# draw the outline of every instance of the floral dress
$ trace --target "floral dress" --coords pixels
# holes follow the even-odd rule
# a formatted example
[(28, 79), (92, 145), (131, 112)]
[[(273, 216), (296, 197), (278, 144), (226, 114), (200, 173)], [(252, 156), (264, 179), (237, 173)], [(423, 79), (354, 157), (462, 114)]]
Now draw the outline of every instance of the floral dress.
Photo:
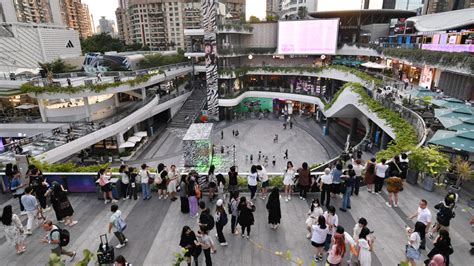
[(17, 243), (21, 243), (25, 239), (24, 230), (23, 226), (20, 219), (19, 218), (16, 214), (13, 214), (12, 219), (12, 223), (9, 225), (4, 225), (2, 224), (5, 235), (7, 241), (11, 246), (15, 246)]

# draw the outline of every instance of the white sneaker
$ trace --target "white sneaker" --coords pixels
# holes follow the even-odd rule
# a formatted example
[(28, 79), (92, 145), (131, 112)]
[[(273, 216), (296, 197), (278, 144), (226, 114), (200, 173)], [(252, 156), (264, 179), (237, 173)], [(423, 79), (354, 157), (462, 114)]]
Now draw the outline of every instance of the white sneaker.
[(222, 246), (228, 246), (228, 243), (226, 242), (222, 243), (219, 244)]
[(126, 201), (127, 199), (128, 198), (123, 198), (123, 201)]
[(104, 204), (108, 204), (109, 201), (108, 200), (104, 200)]
[(26, 211), (23, 211), (20, 213), (22, 216), (27, 215)]
[(285, 202), (288, 202), (290, 200), (287, 198), (286, 197)]
[(389, 202), (384, 203), (389, 207), (391, 208), (392, 206), (392, 204), (391, 206)]
[(45, 207), (47, 208), (43, 209), (43, 212), (47, 212), (51, 210), (51, 207)]
[(397, 208), (398, 206), (398, 204), (395, 204), (392, 206)]
[(73, 226), (77, 224), (79, 222), (77, 221), (73, 221), (68, 225), (72, 227)]
[(127, 238), (123, 241), (126, 243), (128, 243), (128, 239)]
[(115, 203), (119, 202), (118, 201), (114, 199), (110, 202)]
[(120, 249), (126, 246), (125, 242), (124, 244), (119, 244), (115, 247), (118, 249)]
[(290, 197), (289, 195), (288, 200), (291, 200), (291, 196)]
[(25, 234), (28, 235), (32, 235), (32, 231), (30, 230), (26, 230)]
[(160, 194), (159, 199), (162, 199), (164, 197), (161, 195)]

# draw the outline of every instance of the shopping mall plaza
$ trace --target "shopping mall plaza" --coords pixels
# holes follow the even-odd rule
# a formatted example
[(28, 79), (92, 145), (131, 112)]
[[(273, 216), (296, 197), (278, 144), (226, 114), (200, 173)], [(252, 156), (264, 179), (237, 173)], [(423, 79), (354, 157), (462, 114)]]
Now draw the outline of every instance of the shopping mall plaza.
[[(459, 198), (450, 230), (454, 252), (450, 259), (452, 265), (470, 265), (469, 242), (474, 241), (469, 221), (474, 212), (474, 189), (470, 165), (463, 173), (457, 170), (463, 162), (474, 162), (474, 62), (474, 8), (428, 15), (416, 16), (416, 12), (401, 10), (371, 10), (315, 12), (306, 20), (283, 20), (272, 22), (243, 23), (212, 13), (203, 20), (207, 28), (185, 30), (187, 62), (148, 69), (97, 73), (93, 72), (53, 73), (47, 76), (7, 75), (0, 82), (0, 165), (18, 164), (23, 172), (28, 162), (40, 166), (48, 183), (59, 182), (70, 192), (69, 197), (79, 223), (70, 229), (71, 239), (68, 249), (78, 250), (78, 261), (84, 248), (96, 252), (100, 235), (106, 232), (110, 215), (109, 206), (97, 198), (96, 172), (101, 165), (110, 165), (116, 183), (117, 169), (123, 163), (137, 167), (146, 162), (154, 172), (159, 163), (176, 166), (184, 174), (194, 169), (203, 174), (199, 181), (206, 196), (207, 184), (205, 176), (211, 163), (226, 177), (230, 166), (236, 165), (242, 179), (241, 192), (247, 194), (246, 178), (252, 164), (264, 164), (271, 178), (280, 179), (289, 159), (298, 169), (304, 161), (309, 164), (315, 180), (326, 167), (331, 167), (344, 155), (361, 156), (364, 161), (373, 157), (389, 159), (405, 151), (413, 161), (397, 208), (388, 208), (386, 189), (379, 195), (367, 193), (367, 188), (362, 185), (360, 195), (352, 197), (352, 209), (347, 212), (338, 212), (339, 222), (350, 234), (359, 218), (366, 217), (377, 239), (372, 254), (372, 265), (396, 265), (405, 259), (406, 225), (415, 225), (408, 217), (415, 213), (421, 197), (427, 200), (434, 219), (436, 212), (433, 206), (443, 199), (448, 190), (458, 192)], [(310, 202), (320, 192), (312, 192), (306, 201), (299, 200), (296, 194), (287, 204), (281, 199), (282, 221), (278, 230), (269, 229), (265, 201), (256, 199), (255, 222), (250, 241), (230, 234), (230, 224), (223, 230), (230, 246), (219, 247), (212, 257), (215, 265), (311, 265), (314, 249), (306, 238), (305, 222)], [(124, 249), (115, 249), (115, 255), (123, 255), (133, 265), (170, 265), (180, 251), (179, 242), (182, 226), (188, 225), (197, 230), (196, 220), (179, 212), (179, 201), (159, 200), (154, 192), (151, 201), (119, 201), (119, 207), (128, 224), (126, 232), (129, 243)], [(49, 246), (38, 243), (44, 232), (35, 226), (33, 235), (27, 237), (27, 251), (21, 255), (15, 254), (0, 232), (0, 254), (4, 265), (40, 265), (48, 262)], [(20, 213), (17, 199), (10, 198), (8, 177), (1, 173), (3, 183), (2, 208), (11, 203), (15, 213)], [(428, 240), (418, 264), (422, 264), (434, 244)], [(331, 201), (338, 211), (343, 199), (336, 197)], [(115, 246), (118, 240), (109, 234), (109, 241)], [(45, 214), (55, 221), (53, 211)], [(204, 196), (212, 211), (215, 206)], [(283, 186), (276, 182), (270, 182), (271, 186)], [(343, 266), (349, 258), (348, 251)]]

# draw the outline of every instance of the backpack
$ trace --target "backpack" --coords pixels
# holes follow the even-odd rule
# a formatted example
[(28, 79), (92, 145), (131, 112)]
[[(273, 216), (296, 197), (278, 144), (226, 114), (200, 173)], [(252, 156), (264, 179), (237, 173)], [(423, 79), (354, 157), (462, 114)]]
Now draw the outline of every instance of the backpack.
[(123, 216), (120, 216), (115, 220), (116, 226), (119, 230), (121, 232), (122, 232), (126, 229), (127, 225), (125, 221), (122, 217)]
[(225, 226), (228, 222), (228, 218), (226, 213), (224, 212), (222, 213), (220, 213), (219, 219), (219, 223), (223, 226)]
[(66, 246), (69, 244), (70, 240), (70, 234), (68, 230), (59, 228), (57, 225), (57, 229), (53, 229), (50, 233), (50, 238), (52, 234), (52, 233), (56, 231), (58, 231), (60, 235), (59, 238), (59, 246)]
[(39, 176), (31, 176), (30, 179), (30, 183), (33, 188), (34, 189), (38, 188), (41, 184), (41, 181)]
[(454, 217), (454, 213), (451, 208), (444, 206), (445, 205), (441, 203), (439, 207), (438, 207), (439, 209), (437, 213), (437, 219), (441, 225), (445, 226), (449, 225), (450, 220)]
[(213, 216), (209, 214), (205, 213), (204, 215), (208, 218), (204, 219), (206, 220), (206, 229), (207, 231), (211, 231), (214, 227), (215, 226), (215, 222)]

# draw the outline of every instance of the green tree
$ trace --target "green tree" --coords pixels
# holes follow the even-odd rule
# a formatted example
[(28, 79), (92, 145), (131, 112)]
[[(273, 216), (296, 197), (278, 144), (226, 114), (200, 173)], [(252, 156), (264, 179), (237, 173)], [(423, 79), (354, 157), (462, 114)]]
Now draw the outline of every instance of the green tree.
[(266, 21), (269, 22), (273, 22), (278, 20), (278, 16), (271, 15), (267, 15), (266, 17)]
[(71, 65), (67, 64), (60, 58), (57, 59), (51, 62), (45, 63), (38, 63), (40, 67), (41, 68), (46, 72), (51, 71), (54, 73), (61, 73), (70, 72), (75, 70), (75, 67)]
[(306, 17), (308, 13), (307, 8), (303, 6), (304, 7), (299, 7), (298, 10), (298, 15), (299, 19), (303, 19), (306, 18)]
[(249, 22), (252, 23), (260, 22), (260, 19), (258, 17), (254, 16), (250, 16), (249, 18)]
[(112, 37), (106, 33), (100, 33), (102, 34), (95, 35), (81, 40), (82, 53), (97, 52), (103, 53), (109, 51), (114, 51), (121, 52), (125, 51), (125, 46), (124, 42), (118, 39)]
[(145, 55), (144, 59), (140, 61), (140, 66), (143, 68), (149, 68), (156, 67), (164, 65), (174, 64), (182, 62), (188, 61), (187, 57), (185, 57), (183, 52), (178, 50), (178, 54), (171, 55), (153, 54), (149, 55)]

